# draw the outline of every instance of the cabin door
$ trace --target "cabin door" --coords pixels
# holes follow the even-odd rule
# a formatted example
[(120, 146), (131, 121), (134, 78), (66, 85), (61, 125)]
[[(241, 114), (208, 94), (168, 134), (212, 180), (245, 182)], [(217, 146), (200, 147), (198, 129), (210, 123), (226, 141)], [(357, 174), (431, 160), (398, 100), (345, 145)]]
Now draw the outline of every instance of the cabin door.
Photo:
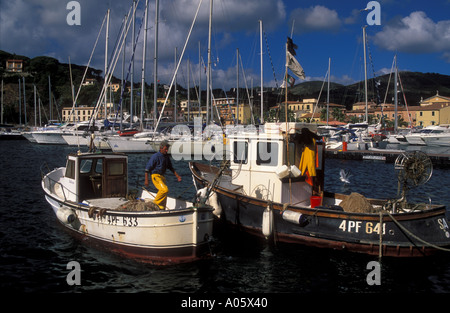
[(126, 197), (128, 184), (127, 179), (127, 163), (126, 159), (104, 159), (103, 170), (103, 197)]

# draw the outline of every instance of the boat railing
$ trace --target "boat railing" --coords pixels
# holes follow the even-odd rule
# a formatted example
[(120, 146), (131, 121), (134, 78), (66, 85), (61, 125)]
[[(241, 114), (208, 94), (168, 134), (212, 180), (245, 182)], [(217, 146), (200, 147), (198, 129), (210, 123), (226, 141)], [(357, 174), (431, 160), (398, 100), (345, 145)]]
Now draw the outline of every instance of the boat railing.
[(74, 199), (77, 199), (77, 195), (62, 184), (58, 181), (54, 180), (47, 174), (51, 171), (50, 170), (47, 163), (44, 163), (41, 167), (41, 176), (43, 181), (44, 187), (50, 191), (51, 192), (62, 198), (64, 198), (65, 201), (70, 200), (68, 196), (70, 195), (70, 194), (74, 196)]

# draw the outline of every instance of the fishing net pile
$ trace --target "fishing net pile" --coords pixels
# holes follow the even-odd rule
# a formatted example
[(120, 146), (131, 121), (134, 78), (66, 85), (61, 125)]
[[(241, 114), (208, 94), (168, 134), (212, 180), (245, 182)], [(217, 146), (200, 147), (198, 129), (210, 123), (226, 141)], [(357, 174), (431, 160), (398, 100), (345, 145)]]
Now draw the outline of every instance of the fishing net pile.
[(140, 199), (132, 199), (134, 200), (130, 200), (116, 208), (116, 210), (121, 211), (137, 212), (144, 211), (160, 211), (159, 207), (150, 200), (145, 201)]
[(373, 213), (377, 212), (376, 210), (370, 202), (362, 195), (358, 193), (352, 192), (350, 195), (339, 204), (343, 209), (345, 212), (360, 213)]

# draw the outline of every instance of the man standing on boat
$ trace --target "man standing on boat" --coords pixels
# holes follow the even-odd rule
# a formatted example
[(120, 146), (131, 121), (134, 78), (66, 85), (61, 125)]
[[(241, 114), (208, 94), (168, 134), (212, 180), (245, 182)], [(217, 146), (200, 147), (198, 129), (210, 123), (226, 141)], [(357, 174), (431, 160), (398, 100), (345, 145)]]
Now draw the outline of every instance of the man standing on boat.
[(167, 197), (169, 190), (166, 184), (166, 180), (164, 175), (167, 169), (171, 170), (177, 178), (180, 183), (181, 178), (175, 170), (172, 165), (170, 158), (168, 154), (169, 144), (167, 140), (163, 140), (160, 145), (159, 152), (155, 153), (150, 159), (147, 164), (145, 170), (145, 186), (149, 186), (149, 173), (151, 174), (151, 178), (154, 185), (158, 190), (158, 192), (153, 202), (162, 210), (164, 210), (166, 206)]

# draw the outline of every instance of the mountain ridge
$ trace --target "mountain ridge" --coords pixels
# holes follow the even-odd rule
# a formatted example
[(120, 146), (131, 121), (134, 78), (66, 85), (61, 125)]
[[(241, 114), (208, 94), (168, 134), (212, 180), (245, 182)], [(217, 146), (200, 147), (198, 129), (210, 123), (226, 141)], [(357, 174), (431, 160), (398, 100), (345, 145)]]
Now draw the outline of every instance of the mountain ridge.
[[(72, 99), (69, 64), (60, 62), (54, 58), (46, 56), (39, 56), (32, 58), (13, 54), (0, 50), (0, 75), (5, 82), (4, 96), (5, 106), (4, 114), (10, 122), (18, 122), (18, 78), (25, 77), (27, 89), (33, 88), (29, 85), (36, 85), (41, 103), (48, 103), (49, 75), (51, 79), (51, 87), (53, 96), (59, 107), (72, 106)], [(437, 73), (427, 73), (400, 71), (399, 90), (403, 88), (407, 104), (411, 106), (418, 105), (421, 99), (425, 99), (438, 93), (443, 96), (450, 97), (450, 76)], [(343, 105), (350, 111), (354, 103), (364, 101), (364, 80), (348, 85), (330, 82), (330, 102)], [(320, 102), (326, 102), (328, 84), (321, 81), (307, 81), (288, 88), (288, 100), (300, 101), (310, 98), (317, 98), (322, 90)], [(387, 103), (392, 103), (394, 78), (388, 74), (368, 79), (368, 100), (383, 103), (385, 98)], [(83, 87), (77, 102), (87, 105), (95, 105), (100, 92), (103, 79), (102, 75), (103, 71), (98, 69), (90, 68), (87, 73), (87, 78), (93, 78), (99, 83), (92, 86)], [(280, 91), (268, 87), (264, 87), (266, 93), (264, 106), (265, 110), (279, 102), (284, 101), (284, 96), (280, 96)], [(18, 74), (11, 74), (6, 71), (6, 59), (18, 59), (23, 60), (26, 73)], [(80, 65), (70, 64), (74, 85), (79, 86), (86, 67)], [(28, 91), (26, 95), (27, 111), (27, 117), (31, 118), (33, 111), (33, 92)], [(235, 96), (234, 87), (225, 93), (221, 88), (213, 91), (215, 98)], [(147, 98), (153, 100), (153, 88), (146, 88)], [(180, 96), (179, 101), (187, 93), (186, 89), (179, 85)], [(163, 95), (165, 90), (162, 83), (158, 88), (158, 96)], [(194, 87), (190, 87), (191, 99), (196, 99)], [(398, 97), (400, 104), (404, 104), (404, 99), (402, 93)], [(121, 93), (116, 93), (114, 100), (117, 104)], [(245, 94), (244, 89), (239, 87), (241, 96)], [(257, 96), (254, 100), (254, 104), (259, 106)], [(386, 97), (386, 91), (389, 83), (389, 91)], [(112, 81), (119, 82), (114, 76)], [(201, 96), (206, 97), (206, 93)]]

